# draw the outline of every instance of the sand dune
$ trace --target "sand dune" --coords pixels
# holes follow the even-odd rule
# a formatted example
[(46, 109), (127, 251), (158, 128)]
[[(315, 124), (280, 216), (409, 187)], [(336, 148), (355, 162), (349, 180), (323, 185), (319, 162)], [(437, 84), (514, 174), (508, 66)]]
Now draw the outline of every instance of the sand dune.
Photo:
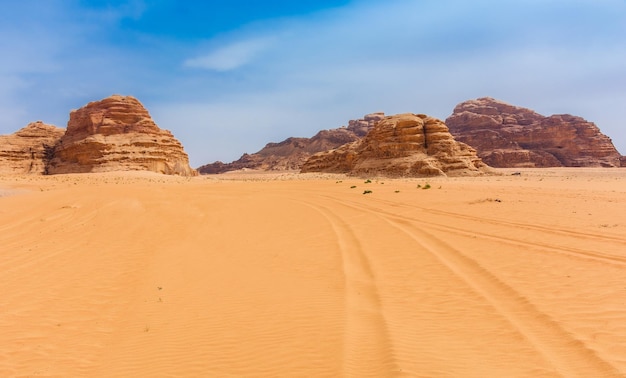
[(133, 173), (0, 177), (0, 376), (171, 377), (347, 376), (352, 377), (611, 377), (626, 374), (626, 169), (543, 169), (483, 178), (363, 179), (338, 176), (251, 173), (189, 178)]

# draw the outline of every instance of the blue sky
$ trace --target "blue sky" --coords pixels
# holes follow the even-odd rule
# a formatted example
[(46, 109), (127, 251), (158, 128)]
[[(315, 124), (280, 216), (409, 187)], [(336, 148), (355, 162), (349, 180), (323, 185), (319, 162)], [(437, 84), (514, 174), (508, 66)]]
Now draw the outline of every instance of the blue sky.
[(576, 114), (596, 123), (622, 153), (626, 155), (626, 123), (623, 110), (626, 106), (626, 0), (473, 0), (325, 0), (285, 1), (67, 0), (0, 0), (0, 134), (12, 133), (35, 119), (65, 127), (71, 110), (113, 94), (133, 95), (143, 102), (161, 128), (170, 130), (183, 143), (194, 167), (217, 160), (227, 162), (290, 136), (311, 136), (319, 130), (338, 127), (365, 114), (381, 110), (389, 114), (406, 112), (425, 113), (445, 120), (459, 102), (487, 95), (546, 115), (564, 113)]

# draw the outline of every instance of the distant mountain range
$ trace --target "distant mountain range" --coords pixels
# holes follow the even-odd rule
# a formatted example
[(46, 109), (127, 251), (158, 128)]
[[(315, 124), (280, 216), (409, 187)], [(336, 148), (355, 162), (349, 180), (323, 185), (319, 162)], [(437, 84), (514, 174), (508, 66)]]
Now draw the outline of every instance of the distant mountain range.
[[(488, 165), (499, 168), (512, 167), (626, 167), (626, 157), (621, 156), (612, 143), (611, 139), (602, 133), (595, 124), (579, 117), (568, 115), (554, 115), (546, 117), (526, 108), (516, 106), (488, 97), (462, 102), (455, 107), (451, 116), (446, 119), (445, 123), (456, 140), (463, 142), (476, 149), (479, 157)], [(384, 113), (372, 113), (362, 119), (349, 121), (348, 126), (321, 131), (311, 138), (298, 138), (292, 137), (278, 143), (269, 143), (261, 150), (252, 154), (245, 154), (239, 159), (230, 163), (216, 162), (204, 165), (198, 168), (200, 174), (213, 174), (242, 169), (273, 170), (299, 170), (312, 155), (334, 149), (361, 139), (380, 121), (385, 117)]]
[[(529, 109), (512, 105), (489, 97), (461, 102), (444, 122), (425, 115), (411, 114), (387, 116), (383, 113), (368, 114), (361, 119), (349, 121), (347, 126), (320, 131), (311, 138), (292, 137), (278, 143), (269, 143), (261, 150), (230, 163), (215, 162), (198, 168), (199, 173), (212, 174), (244, 169), (263, 170), (297, 170), (354, 173), (372, 172), (391, 175), (421, 175), (454, 173), (483, 174), (489, 167), (626, 167), (626, 157), (620, 155), (609, 138), (594, 123), (568, 114), (544, 116)], [(144, 170), (170, 174), (190, 176), (198, 174), (189, 166), (188, 157), (179, 141), (169, 131), (160, 129), (140, 102), (131, 96), (114, 95), (71, 112), (67, 130), (37, 121), (12, 134), (0, 136), (0, 173), (39, 174), (98, 172), (121, 170)]]

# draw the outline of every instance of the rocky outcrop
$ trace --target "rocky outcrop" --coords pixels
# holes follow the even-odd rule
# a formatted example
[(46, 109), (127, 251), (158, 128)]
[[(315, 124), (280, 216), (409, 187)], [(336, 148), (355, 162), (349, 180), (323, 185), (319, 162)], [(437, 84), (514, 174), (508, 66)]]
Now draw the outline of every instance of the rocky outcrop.
[(145, 107), (135, 97), (115, 95), (100, 101), (92, 102), (81, 108), (71, 112), (66, 132), (54, 147), (53, 155), (49, 162), (47, 169), (49, 174), (97, 172), (124, 170), (142, 170), (162, 173), (188, 176), (197, 174), (189, 165), (188, 158), (181, 144), (169, 131), (160, 129), (154, 122)]
[(13, 134), (0, 136), (0, 174), (44, 174), (47, 160), (50, 156), (51, 150), (64, 133), (65, 129), (46, 124), (40, 121), (29, 124)]
[(345, 173), (359, 175), (378, 175), (394, 177), (409, 176), (460, 175), (480, 175), (491, 170), (477, 155), (475, 150), (467, 145), (454, 140), (447, 127), (441, 120), (425, 115), (409, 113), (385, 117), (361, 140), (345, 145), (333, 150), (316, 154), (309, 158), (302, 168), (302, 172), (314, 172)]
[(213, 174), (242, 169), (275, 170), (299, 170), (307, 159), (315, 153), (336, 148), (344, 144), (358, 140), (366, 135), (378, 121), (384, 118), (384, 113), (371, 113), (361, 119), (349, 121), (348, 126), (335, 129), (321, 131), (311, 138), (302, 138), (292, 137), (278, 143), (269, 143), (261, 150), (253, 154), (245, 154), (239, 159), (230, 163), (216, 162), (199, 167), (198, 172), (202, 174)]
[(511, 105), (501, 101), (486, 97), (464, 102), (456, 106), (453, 113), (445, 122), (456, 139), (475, 148), (483, 161), (493, 167), (619, 167), (621, 156), (612, 143), (611, 139), (602, 133), (596, 125), (582, 118), (570, 115), (554, 115), (546, 117), (528, 109)]

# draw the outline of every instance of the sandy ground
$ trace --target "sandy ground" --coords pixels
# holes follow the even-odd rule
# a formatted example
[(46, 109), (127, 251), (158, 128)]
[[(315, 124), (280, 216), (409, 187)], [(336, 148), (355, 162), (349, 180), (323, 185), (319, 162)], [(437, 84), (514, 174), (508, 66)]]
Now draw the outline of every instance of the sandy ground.
[(350, 377), (599, 377), (626, 376), (626, 169), (543, 169), (483, 178), (370, 179), (291, 174), (233, 174), (189, 179), (142, 173), (85, 174), (38, 177), (3, 176), (0, 184), (0, 377), (261, 377), (345, 376)]

